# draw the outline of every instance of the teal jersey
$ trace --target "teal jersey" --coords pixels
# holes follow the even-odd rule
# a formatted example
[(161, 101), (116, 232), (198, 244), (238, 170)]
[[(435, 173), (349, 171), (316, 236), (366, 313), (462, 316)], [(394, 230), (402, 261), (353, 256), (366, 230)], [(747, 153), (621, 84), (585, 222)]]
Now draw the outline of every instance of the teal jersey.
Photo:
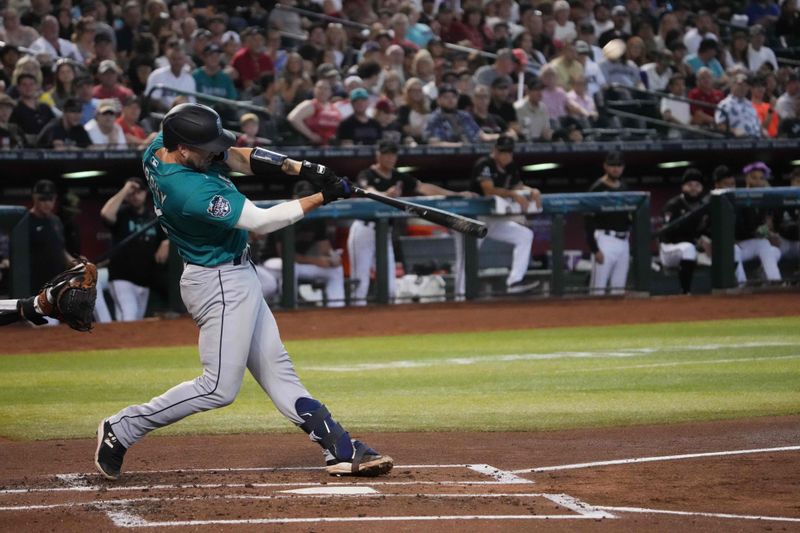
[(247, 244), (247, 231), (235, 228), (246, 199), (227, 177), (227, 167), (216, 163), (204, 172), (196, 171), (179, 164), (165, 163), (156, 156), (156, 151), (164, 146), (161, 132), (145, 151), (143, 157), (144, 170), (153, 198), (155, 210), (161, 225), (185, 262), (206, 266), (214, 266), (231, 261), (242, 254)]
[(219, 72), (212, 77), (207, 74), (202, 68), (198, 68), (192, 74), (196, 84), (196, 89), (198, 93), (235, 100), (239, 98), (233, 82), (229, 75), (222, 71)]

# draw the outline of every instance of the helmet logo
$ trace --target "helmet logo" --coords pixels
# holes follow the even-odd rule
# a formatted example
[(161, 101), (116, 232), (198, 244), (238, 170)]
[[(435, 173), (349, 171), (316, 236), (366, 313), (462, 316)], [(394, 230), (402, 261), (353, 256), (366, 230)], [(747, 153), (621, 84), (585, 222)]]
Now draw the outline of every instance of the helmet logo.
[(223, 133), (223, 129), (221, 121), (221, 119), (218, 115), (216, 118), (216, 124), (218, 136), (221, 136)]

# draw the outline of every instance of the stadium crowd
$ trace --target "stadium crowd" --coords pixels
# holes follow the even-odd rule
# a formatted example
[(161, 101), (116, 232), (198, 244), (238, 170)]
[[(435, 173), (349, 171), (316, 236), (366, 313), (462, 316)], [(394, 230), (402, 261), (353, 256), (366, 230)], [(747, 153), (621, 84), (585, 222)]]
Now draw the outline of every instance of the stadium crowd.
[(158, 129), (160, 115), (178, 102), (215, 97), (251, 104), (245, 108), (211, 100), (226, 122), (240, 132), (239, 145), (372, 145), (383, 138), (404, 145), (494, 142), (500, 134), (531, 142), (576, 142), (617, 131), (644, 129), (668, 137), (703, 137), (710, 131), (736, 137), (799, 137), (800, 80), (795, 68), (800, 36), (798, 0), (733, 2), (689, 0), (545, 0), (279, 0), (278, 4), (151, 0), (105, 1), (8, 0), (2, 10), (0, 62), (0, 148), (143, 148)]

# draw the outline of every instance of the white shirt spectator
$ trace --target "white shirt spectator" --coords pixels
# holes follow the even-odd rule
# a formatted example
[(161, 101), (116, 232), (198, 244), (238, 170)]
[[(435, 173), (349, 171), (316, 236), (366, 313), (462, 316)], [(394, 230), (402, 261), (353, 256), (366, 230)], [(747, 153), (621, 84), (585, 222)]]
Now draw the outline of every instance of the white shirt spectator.
[(718, 38), (713, 32), (708, 32), (704, 35), (701, 35), (697, 28), (693, 27), (688, 30), (684, 36), (683, 41), (687, 49), (687, 55), (696, 54), (699, 48), (701, 41), (705, 39), (712, 39), (718, 42)]
[(755, 50), (752, 45), (748, 45), (748, 56), (749, 70), (752, 72), (757, 72), (762, 65), (767, 62), (771, 64), (775, 73), (778, 69), (778, 66), (775, 54), (774, 54), (773, 50), (763, 45), (759, 50)]
[[(92, 119), (84, 126), (91, 140), (93, 145), (99, 146), (105, 149), (126, 149), (127, 147), (123, 130), (119, 124), (114, 123), (114, 130), (113, 134), (109, 135), (104, 134), (100, 129), (96, 119)], [(117, 142), (112, 142), (110, 138), (115, 138)]]
[(652, 63), (648, 63), (642, 66), (641, 69), (644, 73), (647, 81), (648, 89), (652, 91), (665, 91), (670, 79), (674, 73), (671, 68), (667, 68), (662, 74), (658, 73), (656, 68), (658, 64), (654, 62)]
[(587, 58), (584, 64), (584, 76), (587, 81), (587, 91), (589, 95), (593, 97), (597, 93), (606, 85), (606, 78), (599, 65), (599, 64)]
[(798, 102), (800, 102), (800, 94), (793, 96), (785, 92), (778, 98), (775, 107), (775, 109), (781, 120), (797, 118), (797, 110)]
[[(173, 73), (170, 66), (166, 66), (155, 70), (149, 75), (146, 86), (145, 95), (149, 94), (150, 90), (159, 84), (182, 91), (196, 92), (196, 83), (192, 75), (183, 69), (177, 78)], [(158, 100), (167, 108), (171, 107), (173, 101), (180, 93), (164, 89), (165, 90), (155, 89), (150, 97)], [(195, 102), (194, 96), (187, 96), (189, 102)]]
[(548, 140), (552, 133), (550, 129), (550, 118), (547, 109), (543, 103), (539, 102), (538, 106), (534, 107), (528, 98), (517, 101), (514, 105), (518, 122), (521, 128), (521, 133), (525, 136), (528, 141)]
[(669, 111), (672, 119), (683, 125), (690, 125), (691, 117), (690, 105), (689, 103), (665, 97), (661, 99), (660, 107), (660, 111), (663, 117), (666, 111)]
[(58, 41), (59, 51), (48, 41), (44, 37), (40, 37), (32, 43), (30, 48), (36, 55), (41, 54), (49, 55), (52, 59), (67, 58), (83, 63), (83, 57), (75, 44), (67, 40), (59, 38)]
[(604, 22), (600, 23), (595, 20), (592, 21), (592, 25), (594, 26), (595, 36), (598, 37), (607, 31), (613, 29), (614, 25), (613, 21), (609, 19)]
[(568, 20), (565, 25), (561, 26), (557, 23), (555, 25), (554, 38), (562, 43), (573, 42), (577, 38), (577, 34), (576, 27), (574, 21)]

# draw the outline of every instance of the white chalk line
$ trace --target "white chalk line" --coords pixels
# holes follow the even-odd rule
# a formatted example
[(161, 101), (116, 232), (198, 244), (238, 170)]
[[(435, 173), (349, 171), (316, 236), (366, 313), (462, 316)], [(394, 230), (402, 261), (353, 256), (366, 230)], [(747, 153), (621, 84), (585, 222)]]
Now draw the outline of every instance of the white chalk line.
[(723, 513), (679, 511), (630, 507), (596, 506), (597, 509), (621, 513), (662, 514), (684, 516), (698, 516), (716, 518), (768, 521), (800, 522), (800, 518), (772, 516), (746, 515)]
[(587, 368), (580, 368), (561, 371), (557, 371), (557, 373), (600, 372), (609, 371), (637, 369), (687, 366), (696, 365), (704, 365), (727, 364), (745, 362), (764, 361), (785, 360), (796, 359), (800, 358), (800, 353), (795, 355), (777, 356), (751, 357), (701, 360), (683, 361), (629, 365), (624, 365), (607, 367)]
[(779, 347), (796, 347), (798, 343), (774, 342), (766, 341), (731, 344), (676, 345), (653, 347), (634, 348), (603, 351), (565, 351), (546, 353), (531, 353), (486, 355), (467, 357), (455, 357), (427, 360), (400, 360), (377, 363), (344, 363), (340, 365), (308, 366), (302, 366), (302, 370), (313, 371), (346, 372), (356, 372), (374, 370), (425, 368), (435, 366), (470, 365), (486, 363), (529, 361), (538, 361), (566, 359), (630, 358), (662, 353), (708, 351), (722, 349), (737, 349)]
[(800, 446), (787, 446), (770, 448), (750, 449), (697, 453), (674, 455), (643, 457), (580, 463), (515, 470), (509, 471), (513, 474), (535, 473), (567, 470), (617, 465), (631, 464), (662, 461), (681, 460), (708, 457), (715, 457), (739, 455), (793, 451), (800, 451)]

